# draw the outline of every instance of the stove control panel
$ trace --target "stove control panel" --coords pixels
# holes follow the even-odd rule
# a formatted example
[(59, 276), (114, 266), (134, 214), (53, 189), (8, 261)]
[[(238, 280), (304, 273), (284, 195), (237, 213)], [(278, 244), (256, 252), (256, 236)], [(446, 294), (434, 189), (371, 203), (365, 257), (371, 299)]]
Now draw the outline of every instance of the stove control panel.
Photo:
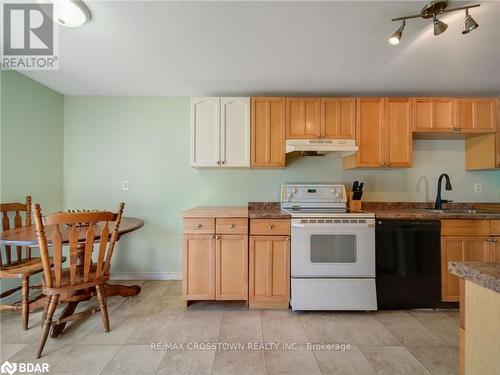
[(346, 205), (347, 199), (345, 186), (340, 184), (290, 184), (282, 186), (281, 195), (281, 201), (282, 207), (290, 207), (294, 206), (307, 207), (341, 207)]

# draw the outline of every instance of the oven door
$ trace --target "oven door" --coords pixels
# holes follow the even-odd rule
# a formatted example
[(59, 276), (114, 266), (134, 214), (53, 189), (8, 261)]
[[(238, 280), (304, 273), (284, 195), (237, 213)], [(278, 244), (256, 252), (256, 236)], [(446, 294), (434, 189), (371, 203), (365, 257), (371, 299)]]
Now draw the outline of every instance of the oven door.
[(375, 277), (375, 219), (292, 219), (291, 248), (291, 276), (308, 278), (323, 277)]

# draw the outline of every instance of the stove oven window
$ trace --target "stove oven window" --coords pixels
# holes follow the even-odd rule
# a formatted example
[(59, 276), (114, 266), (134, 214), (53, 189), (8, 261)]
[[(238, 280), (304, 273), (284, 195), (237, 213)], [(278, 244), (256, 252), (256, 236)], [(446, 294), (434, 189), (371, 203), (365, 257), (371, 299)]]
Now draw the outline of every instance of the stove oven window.
[(310, 258), (312, 263), (355, 263), (357, 259), (356, 242), (356, 236), (351, 234), (314, 234), (310, 236)]

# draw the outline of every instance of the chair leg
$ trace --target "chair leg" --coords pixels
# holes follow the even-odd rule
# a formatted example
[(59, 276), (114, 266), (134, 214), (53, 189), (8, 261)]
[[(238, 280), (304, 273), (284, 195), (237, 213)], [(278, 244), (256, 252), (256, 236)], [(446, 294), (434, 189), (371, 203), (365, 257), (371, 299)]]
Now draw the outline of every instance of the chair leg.
[(24, 276), (22, 282), (22, 297), (21, 314), (22, 326), (23, 330), (27, 330), (28, 328), (29, 314), (29, 276)]
[(96, 288), (98, 300), (100, 305), (101, 315), (105, 331), (105, 332), (109, 332), (110, 330), (109, 318), (107, 308), (107, 298), (104, 289), (102, 285), (97, 285)]
[(42, 328), (43, 326), (47, 316), (47, 313), (50, 301), (50, 296), (45, 296), (44, 299), (45, 297), (44, 307), (41, 321), (40, 324)]
[(48, 336), (52, 323), (52, 319), (58, 303), (59, 295), (53, 295), (49, 297), (50, 301), (46, 310), (44, 322), (43, 321), (42, 333), (38, 350), (37, 355), (37, 359), (40, 358)]

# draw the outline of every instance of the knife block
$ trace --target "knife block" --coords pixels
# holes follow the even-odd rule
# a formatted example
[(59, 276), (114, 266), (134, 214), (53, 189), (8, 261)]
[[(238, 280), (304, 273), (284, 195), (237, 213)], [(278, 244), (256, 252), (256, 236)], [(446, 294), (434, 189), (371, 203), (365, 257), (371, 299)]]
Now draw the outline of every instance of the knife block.
[(347, 203), (349, 208), (357, 210), (361, 210), (362, 205), (362, 201), (360, 200), (354, 200), (352, 199), (353, 195), (353, 192), (351, 191), (349, 192), (348, 193), (348, 201)]

